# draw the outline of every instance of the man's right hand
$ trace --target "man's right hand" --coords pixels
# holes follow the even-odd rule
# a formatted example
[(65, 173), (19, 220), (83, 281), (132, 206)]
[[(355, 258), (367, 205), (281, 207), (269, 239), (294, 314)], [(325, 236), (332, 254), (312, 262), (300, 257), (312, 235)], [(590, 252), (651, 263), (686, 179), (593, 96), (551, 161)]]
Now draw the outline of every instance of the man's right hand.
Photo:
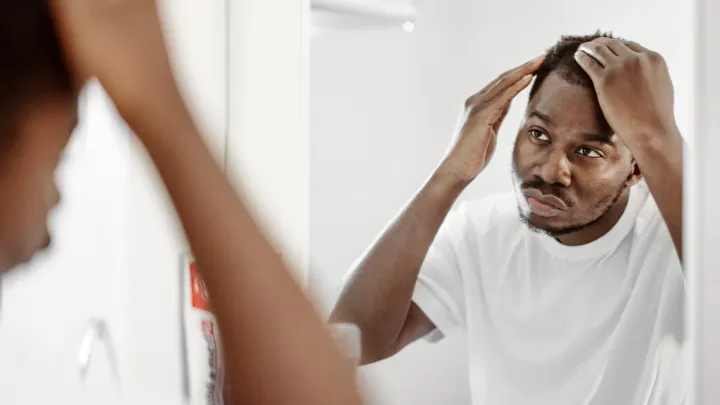
[[(477, 94), (468, 99), (462, 123), (455, 140), (443, 162), (399, 215), (356, 263), (332, 312), (331, 321), (352, 323), (360, 327), (362, 334), (362, 364), (369, 364), (386, 358), (398, 352), (410, 343), (432, 331), (436, 326), (419, 305), (413, 302), (413, 294), (423, 264), (442, 225), (465, 185), (482, 170), (493, 153), (496, 133), (512, 99), (530, 83), (533, 74), (542, 62), (543, 58), (537, 58), (524, 65), (506, 72)], [(448, 267), (448, 277), (459, 273)]]
[(476, 94), (467, 99), (460, 124), (451, 146), (441, 166), (441, 170), (445, 170), (453, 174), (460, 181), (468, 183), (474, 179), (488, 163), (494, 153), (497, 133), (514, 97), (530, 84), (535, 71), (541, 66), (544, 56), (540, 56), (501, 75)]

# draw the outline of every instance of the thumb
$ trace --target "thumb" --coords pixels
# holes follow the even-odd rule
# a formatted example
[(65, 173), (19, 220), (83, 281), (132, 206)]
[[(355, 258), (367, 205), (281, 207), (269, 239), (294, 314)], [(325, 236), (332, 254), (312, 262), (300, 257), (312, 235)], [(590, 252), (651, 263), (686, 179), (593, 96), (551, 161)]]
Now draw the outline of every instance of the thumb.
[(603, 67), (597, 60), (588, 54), (584, 52), (579, 50), (574, 55), (576, 61), (590, 77), (594, 83), (600, 75), (602, 71)]

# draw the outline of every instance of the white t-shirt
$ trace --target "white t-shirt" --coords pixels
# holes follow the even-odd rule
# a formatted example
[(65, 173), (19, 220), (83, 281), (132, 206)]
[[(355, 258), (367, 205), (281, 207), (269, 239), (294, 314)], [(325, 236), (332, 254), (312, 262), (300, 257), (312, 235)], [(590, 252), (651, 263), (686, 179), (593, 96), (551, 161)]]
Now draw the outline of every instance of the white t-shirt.
[(564, 245), (549, 236), (531, 231), (520, 219), (515, 194), (503, 195), (461, 205), (448, 216), (425, 259), (412, 299), (438, 328), (425, 338), (434, 342), (457, 329), (465, 331), (468, 341), (470, 386), (474, 405), (644, 405), (657, 400), (658, 349), (663, 338), (684, 342), (683, 323), (685, 280), (670, 234), (645, 182), (631, 187), (628, 205), (617, 224), (604, 236), (586, 245), (572, 247)]

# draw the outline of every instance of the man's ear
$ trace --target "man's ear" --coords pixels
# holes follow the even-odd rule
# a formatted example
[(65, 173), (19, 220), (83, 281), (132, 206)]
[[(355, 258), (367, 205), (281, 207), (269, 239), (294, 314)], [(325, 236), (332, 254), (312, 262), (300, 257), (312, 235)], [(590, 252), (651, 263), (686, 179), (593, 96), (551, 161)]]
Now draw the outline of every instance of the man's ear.
[(628, 176), (626, 180), (626, 186), (631, 187), (638, 183), (643, 179), (643, 175), (635, 159), (633, 159), (632, 162), (632, 171)]

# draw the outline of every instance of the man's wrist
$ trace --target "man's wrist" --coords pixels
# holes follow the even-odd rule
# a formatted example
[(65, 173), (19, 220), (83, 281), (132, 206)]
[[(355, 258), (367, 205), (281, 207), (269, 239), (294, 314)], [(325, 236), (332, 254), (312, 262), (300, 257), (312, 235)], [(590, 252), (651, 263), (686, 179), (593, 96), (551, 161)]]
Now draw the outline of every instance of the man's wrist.
[(638, 160), (645, 160), (646, 157), (652, 159), (662, 156), (666, 154), (675, 152), (677, 150), (682, 151), (683, 139), (679, 129), (675, 126), (670, 126), (672, 127), (657, 129), (640, 131), (627, 138), (625, 142), (635, 158)]
[(472, 181), (472, 179), (468, 179), (457, 170), (455, 169), (453, 165), (446, 161), (444, 161), (434, 172), (429, 180), (428, 185), (440, 191), (459, 195)]

